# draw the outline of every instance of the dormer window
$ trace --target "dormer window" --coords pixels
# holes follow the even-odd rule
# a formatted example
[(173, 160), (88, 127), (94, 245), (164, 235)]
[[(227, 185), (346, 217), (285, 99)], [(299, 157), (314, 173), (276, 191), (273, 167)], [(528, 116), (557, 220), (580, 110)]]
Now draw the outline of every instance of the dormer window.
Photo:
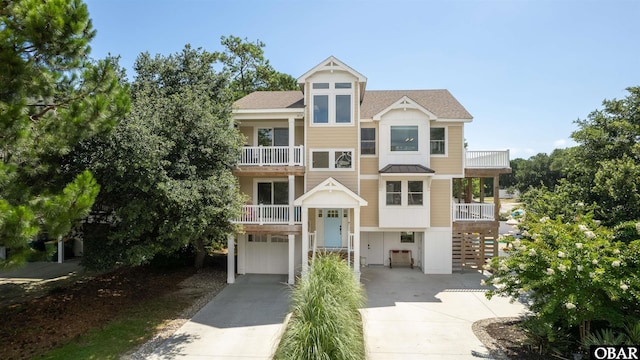
[(352, 108), (352, 84), (348, 82), (338, 82), (334, 83), (313, 83), (312, 86), (312, 124), (343, 124), (345, 125), (353, 123)]

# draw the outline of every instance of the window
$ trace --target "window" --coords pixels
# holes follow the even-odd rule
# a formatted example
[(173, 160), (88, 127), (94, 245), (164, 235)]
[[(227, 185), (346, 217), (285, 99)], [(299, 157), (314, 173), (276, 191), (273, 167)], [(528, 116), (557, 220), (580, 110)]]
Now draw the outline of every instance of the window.
[(446, 139), (445, 128), (430, 128), (430, 150), (432, 155), (446, 155)]
[(403, 243), (414, 243), (415, 241), (415, 233), (413, 232), (401, 232), (400, 238), (400, 242)]
[(352, 87), (352, 83), (346, 82), (340, 82), (336, 83), (312, 83), (312, 106), (313, 110), (312, 119), (312, 124), (353, 124), (352, 113), (352, 98), (353, 92)]
[(353, 161), (352, 163), (353, 154), (353, 150), (329, 150), (325, 151), (312, 151), (312, 169), (325, 169), (329, 170), (344, 169), (348, 170), (353, 169)]
[(418, 126), (391, 126), (391, 144), (390, 151), (418, 151)]
[(386, 205), (401, 205), (401, 181), (386, 181)]
[(336, 95), (336, 113), (335, 115), (336, 123), (351, 123), (351, 95)]
[(335, 161), (335, 168), (339, 168), (350, 169), (352, 166), (352, 161), (351, 152), (349, 151), (336, 151), (334, 155)]
[(288, 182), (259, 182), (257, 185), (257, 196), (258, 204), (267, 205), (288, 205)]
[(317, 151), (312, 153), (312, 167), (316, 169), (328, 169), (329, 167), (329, 152), (327, 151)]
[(423, 205), (423, 181), (408, 181), (408, 205)]
[(289, 138), (289, 133), (288, 128), (259, 128), (258, 131), (258, 146), (288, 146)]
[(349, 82), (345, 83), (335, 83), (335, 89), (351, 89), (351, 83), (347, 83)]
[(361, 128), (361, 155), (376, 155), (376, 141), (375, 137), (376, 135), (375, 128)]
[(329, 99), (328, 95), (313, 95), (313, 122), (318, 124), (323, 123), (328, 123), (329, 121), (328, 117), (329, 111), (329, 105), (328, 103)]

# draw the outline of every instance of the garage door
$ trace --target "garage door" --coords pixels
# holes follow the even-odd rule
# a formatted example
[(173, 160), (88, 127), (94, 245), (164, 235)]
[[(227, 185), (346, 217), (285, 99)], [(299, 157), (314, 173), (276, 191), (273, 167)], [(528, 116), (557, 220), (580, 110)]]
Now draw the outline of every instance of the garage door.
[(247, 257), (246, 268), (248, 273), (269, 274), (288, 274), (288, 236), (284, 235), (249, 234), (248, 237), (246, 253)]

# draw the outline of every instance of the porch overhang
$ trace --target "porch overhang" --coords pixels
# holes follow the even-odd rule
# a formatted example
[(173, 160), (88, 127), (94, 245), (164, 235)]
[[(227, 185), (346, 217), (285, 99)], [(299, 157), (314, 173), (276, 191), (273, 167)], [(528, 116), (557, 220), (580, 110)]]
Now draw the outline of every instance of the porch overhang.
[(348, 241), (349, 253), (352, 248), (354, 253), (353, 260), (353, 267), (354, 275), (359, 282), (360, 278), (360, 207), (368, 205), (368, 202), (335, 179), (331, 177), (329, 177), (309, 191), (298, 198), (294, 201), (294, 206), (301, 206), (302, 230), (302, 276), (306, 277), (308, 274), (309, 263), (308, 259), (310, 247), (309, 220), (309, 208), (330, 208), (353, 209), (353, 246), (351, 247), (351, 240)]
[(368, 202), (335, 179), (330, 177), (295, 200), (293, 205), (302, 206), (306, 208), (323, 208), (327, 207), (342, 208), (353, 208), (367, 206)]

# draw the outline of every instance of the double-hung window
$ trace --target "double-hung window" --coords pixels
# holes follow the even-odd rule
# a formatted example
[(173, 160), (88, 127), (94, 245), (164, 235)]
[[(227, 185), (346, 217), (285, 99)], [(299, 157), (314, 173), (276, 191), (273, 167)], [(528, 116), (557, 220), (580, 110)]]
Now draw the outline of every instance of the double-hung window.
[(423, 205), (423, 181), (408, 181), (408, 205)]
[(430, 130), (430, 147), (431, 155), (446, 155), (446, 129), (443, 127), (431, 127)]
[(361, 128), (361, 155), (376, 155), (376, 133), (375, 128)]
[(386, 205), (401, 205), (402, 197), (402, 181), (386, 181)]
[(312, 83), (312, 106), (313, 110), (312, 119), (313, 124), (353, 124), (352, 113), (352, 99), (353, 91), (351, 82), (338, 82), (336, 83)]

